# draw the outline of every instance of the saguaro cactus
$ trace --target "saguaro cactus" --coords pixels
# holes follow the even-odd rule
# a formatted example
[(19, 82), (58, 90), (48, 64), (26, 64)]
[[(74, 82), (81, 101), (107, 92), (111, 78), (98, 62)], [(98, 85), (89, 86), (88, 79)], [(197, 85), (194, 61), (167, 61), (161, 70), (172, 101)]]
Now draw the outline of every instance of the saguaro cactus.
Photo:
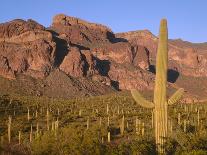
[(124, 115), (123, 115), (120, 125), (120, 132), (122, 136), (124, 135), (125, 123), (125, 119)]
[(28, 122), (30, 119), (30, 110), (28, 106), (27, 108), (27, 116)]
[(111, 135), (109, 130), (108, 135), (108, 143), (112, 142), (111, 141)]
[(167, 75), (168, 55), (168, 36), (167, 25), (167, 21), (166, 19), (162, 19), (160, 25), (159, 39), (157, 55), (156, 60), (156, 74), (155, 81), (154, 98), (153, 102), (148, 101), (141, 96), (137, 90), (131, 90), (131, 93), (133, 97), (136, 101), (137, 103), (146, 108), (154, 108), (155, 130), (155, 135), (158, 153), (161, 154), (165, 152), (164, 146), (165, 140), (167, 136), (167, 126), (168, 128), (167, 119), (168, 121), (167, 114), (167, 106), (175, 103), (181, 98), (184, 91), (181, 87), (169, 100), (167, 100), (166, 93)]
[(19, 133), (18, 137), (19, 143), (20, 146), (21, 142), (21, 131), (17, 132)]
[(47, 107), (46, 117), (47, 125), (47, 129), (49, 132), (49, 127), (50, 129), (49, 124), (49, 109)]
[(10, 144), (11, 140), (11, 123), (12, 119), (10, 115), (9, 117), (8, 126), (8, 141)]

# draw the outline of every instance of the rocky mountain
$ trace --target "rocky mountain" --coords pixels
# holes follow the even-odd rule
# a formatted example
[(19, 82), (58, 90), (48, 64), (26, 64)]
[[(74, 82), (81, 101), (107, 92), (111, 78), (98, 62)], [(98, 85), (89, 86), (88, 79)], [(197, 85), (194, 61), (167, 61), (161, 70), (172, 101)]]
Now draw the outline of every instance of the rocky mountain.
[[(67, 93), (70, 98), (77, 95), (95, 95), (104, 94), (116, 90), (129, 90), (133, 88), (139, 89), (144, 91), (153, 89), (155, 69), (155, 58), (158, 38), (147, 30), (129, 32), (114, 34), (111, 29), (103, 25), (92, 23), (76, 18), (60, 14), (54, 17), (51, 26), (47, 28), (32, 20), (23, 21), (19, 19), (0, 24), (0, 75), (4, 80), (8, 79), (10, 89), (13, 85), (14, 81), (20, 81), (21, 85), (27, 85), (32, 80), (27, 80), (25, 84), (21, 81), (31, 77), (33, 82), (34, 92), (39, 95), (47, 95), (51, 94), (49, 90), (58, 97), (65, 97)], [(196, 44), (179, 40), (169, 40), (169, 76), (168, 80), (170, 88), (184, 87), (188, 95), (195, 97), (203, 96), (207, 90), (207, 67), (207, 43)], [(15, 89), (22, 86), (15, 84)], [(37, 86), (40, 81), (40, 87)], [(4, 90), (9, 90), (4, 87)]]

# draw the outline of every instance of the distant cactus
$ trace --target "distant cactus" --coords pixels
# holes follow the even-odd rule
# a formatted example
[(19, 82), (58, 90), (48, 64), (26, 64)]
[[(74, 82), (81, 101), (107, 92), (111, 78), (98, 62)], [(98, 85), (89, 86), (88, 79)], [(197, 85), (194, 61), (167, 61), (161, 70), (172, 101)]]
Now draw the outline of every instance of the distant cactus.
[(36, 137), (39, 137), (39, 123), (37, 121), (36, 128)]
[(31, 123), (30, 132), (30, 144), (32, 141), (33, 131), (33, 127)]
[(108, 133), (108, 143), (112, 142), (111, 141), (111, 135), (109, 131)]
[(154, 108), (151, 112), (152, 116), (151, 121), (151, 125), (153, 129), (154, 127)]
[(167, 102), (166, 92), (167, 76), (168, 55), (168, 38), (167, 25), (167, 21), (166, 19), (162, 19), (160, 25), (159, 39), (157, 55), (156, 62), (156, 77), (155, 82), (154, 97), (154, 101), (152, 102), (148, 101), (141, 96), (137, 90), (131, 90), (131, 93), (133, 97), (136, 101), (137, 103), (146, 108), (154, 108), (154, 112), (155, 118), (154, 116), (155, 122), (155, 135), (157, 147), (157, 151), (161, 154), (165, 152), (165, 150), (163, 146), (165, 142), (165, 140), (167, 136), (167, 126), (168, 128), (167, 119), (168, 121), (167, 114), (167, 106), (175, 103), (181, 98), (184, 91), (181, 87)]
[(108, 116), (109, 113), (109, 107), (107, 103), (107, 105), (106, 112)]
[(200, 123), (200, 110), (198, 108), (197, 113), (197, 126), (199, 129)]
[(27, 116), (28, 122), (30, 119), (30, 110), (28, 106), (27, 108)]
[(139, 135), (139, 131), (140, 119), (139, 121), (137, 117), (136, 116), (135, 123), (135, 130), (137, 135)]
[(54, 131), (55, 127), (55, 123), (56, 122), (52, 121), (52, 125), (51, 130)]
[(19, 146), (21, 143), (21, 131), (17, 132), (19, 133), (18, 136)]
[(59, 126), (59, 119), (57, 117), (57, 120), (55, 122), (55, 130), (58, 130)]
[(110, 124), (110, 117), (108, 115), (107, 121), (107, 125), (109, 128)]
[(182, 114), (178, 113), (178, 125), (181, 125), (181, 115)]
[(124, 115), (123, 115), (120, 125), (120, 131), (121, 135), (124, 135), (125, 123), (125, 119)]
[(101, 128), (102, 122), (102, 118), (100, 116), (99, 121), (99, 125)]
[(145, 129), (145, 125), (143, 121), (142, 126), (142, 128), (141, 133), (143, 137), (144, 135)]
[(12, 119), (10, 115), (9, 117), (8, 124), (8, 141), (10, 144), (11, 140), (11, 123)]
[(48, 132), (49, 130), (49, 109), (47, 107), (46, 117), (47, 125), (46, 123), (47, 127)]
[(89, 128), (89, 121), (90, 121), (88, 116), (87, 123), (87, 131)]
[(82, 115), (82, 110), (80, 108), (79, 113), (79, 117), (83, 116)]
[(35, 114), (35, 118), (38, 118), (38, 112), (36, 108)]
[(183, 124), (183, 129), (185, 133), (186, 131), (187, 126), (186, 128), (187, 125), (187, 122), (185, 118)]

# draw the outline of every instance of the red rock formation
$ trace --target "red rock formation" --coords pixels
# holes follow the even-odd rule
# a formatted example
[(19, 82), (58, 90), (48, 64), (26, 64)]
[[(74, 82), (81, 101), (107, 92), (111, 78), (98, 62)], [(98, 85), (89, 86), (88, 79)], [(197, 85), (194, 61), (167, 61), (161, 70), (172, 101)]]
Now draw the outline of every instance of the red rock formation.
[(149, 52), (147, 48), (143, 46), (134, 46), (132, 50), (132, 62), (134, 66), (142, 68), (144, 70), (148, 70), (150, 65), (149, 56)]
[(96, 73), (97, 73), (96, 71), (95, 64), (96, 66), (96, 62), (94, 58), (94, 57), (90, 51), (91, 50), (81, 50), (81, 53), (85, 61), (84, 70), (85, 75), (90, 76)]
[(151, 74), (141, 69), (128, 64), (124, 65), (122, 63), (122, 65), (114, 63), (110, 66), (109, 76), (112, 81), (116, 81), (119, 86), (119, 89), (122, 90), (126, 89), (128, 90), (136, 88), (137, 89), (141, 90), (152, 89), (153, 87), (154, 76)]
[(9, 65), (8, 60), (7, 58), (1, 55), (0, 56), (0, 75), (7, 78), (11, 79), (15, 79), (14, 73), (12, 71)]
[(68, 53), (65, 57), (63, 61), (60, 66), (60, 69), (67, 74), (74, 77), (81, 77), (92, 76), (94, 73), (95, 75), (95, 65), (96, 63), (93, 57), (93, 56), (89, 50), (80, 50), (79, 48), (75, 47), (71, 47)]
[(112, 31), (107, 27), (100, 24), (90, 23), (80, 19), (68, 16), (61, 14), (54, 16), (52, 26), (49, 28), (55, 31), (61, 35), (64, 35), (66, 40), (69, 42), (87, 47), (91, 46), (95, 46), (100, 43), (102, 44), (105, 42), (109, 42), (109, 41), (113, 35)]
[(76, 47), (72, 47), (68, 53), (67, 57), (66, 55), (65, 57), (61, 65), (60, 64), (60, 69), (67, 74), (72, 76), (75, 77), (83, 77), (84, 73), (84, 60), (79, 49)]
[(133, 31), (124, 33), (120, 33), (116, 34), (116, 37), (121, 38), (123, 38), (127, 40), (134, 46), (140, 45), (146, 48), (150, 51), (150, 57), (154, 57), (157, 49), (157, 44), (158, 38), (151, 33), (150, 31), (146, 30), (141, 31), (141, 30), (139, 31)]
[(0, 53), (1, 57), (0, 70), (0, 74), (5, 77), (14, 78), (16, 74), (21, 73), (28, 74), (35, 77), (43, 77), (49, 73), (53, 66), (56, 45), (53, 41), (51, 32), (45, 31), (43, 26), (31, 20), (26, 21), (22, 20), (15, 20), (7, 23), (0, 24)]
[(1, 24), (0, 25), (0, 36), (1, 40), (3, 38), (10, 38), (21, 35), (22, 34), (29, 31), (40, 30), (44, 31), (44, 27), (36, 22), (32, 20), (31, 19), (26, 22), (25, 21), (20, 19), (17, 19), (10, 22), (8, 22)]
[(102, 60), (112, 60), (117, 63), (131, 63), (132, 61), (132, 48), (129, 43), (119, 42), (121, 43), (107, 44), (103, 45), (96, 48), (92, 49), (93, 55)]
[[(207, 64), (207, 55), (203, 52), (207, 50), (207, 46), (203, 44), (199, 45), (200, 44), (194, 44), (180, 40), (175, 40), (177, 41), (170, 40), (169, 43), (169, 60), (170, 60), (169, 64), (169, 68), (175, 69), (182, 74), (188, 76), (200, 77), (207, 76), (207, 68), (205, 67)], [(154, 60), (155, 58), (158, 38), (148, 31), (144, 30), (145, 31), (136, 31), (116, 34), (117, 37), (126, 39), (132, 44), (137, 46), (141, 45), (148, 49), (149, 51), (150, 59)]]

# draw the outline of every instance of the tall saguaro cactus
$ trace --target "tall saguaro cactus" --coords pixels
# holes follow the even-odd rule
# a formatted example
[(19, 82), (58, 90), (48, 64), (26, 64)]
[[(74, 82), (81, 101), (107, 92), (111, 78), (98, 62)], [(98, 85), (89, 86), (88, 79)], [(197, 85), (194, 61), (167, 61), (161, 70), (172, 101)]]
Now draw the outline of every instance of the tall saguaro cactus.
[(167, 114), (167, 106), (176, 103), (182, 96), (184, 91), (185, 90), (181, 88), (173, 95), (168, 101), (167, 99), (166, 92), (167, 76), (168, 56), (168, 38), (167, 21), (166, 19), (162, 19), (160, 23), (159, 39), (157, 55), (156, 60), (156, 72), (155, 83), (154, 94), (154, 98), (153, 102), (148, 101), (141, 96), (137, 90), (131, 90), (131, 93), (136, 102), (142, 106), (146, 108), (154, 108), (155, 130), (155, 135), (158, 153), (161, 154), (165, 153), (164, 143), (167, 136), (168, 119)]

